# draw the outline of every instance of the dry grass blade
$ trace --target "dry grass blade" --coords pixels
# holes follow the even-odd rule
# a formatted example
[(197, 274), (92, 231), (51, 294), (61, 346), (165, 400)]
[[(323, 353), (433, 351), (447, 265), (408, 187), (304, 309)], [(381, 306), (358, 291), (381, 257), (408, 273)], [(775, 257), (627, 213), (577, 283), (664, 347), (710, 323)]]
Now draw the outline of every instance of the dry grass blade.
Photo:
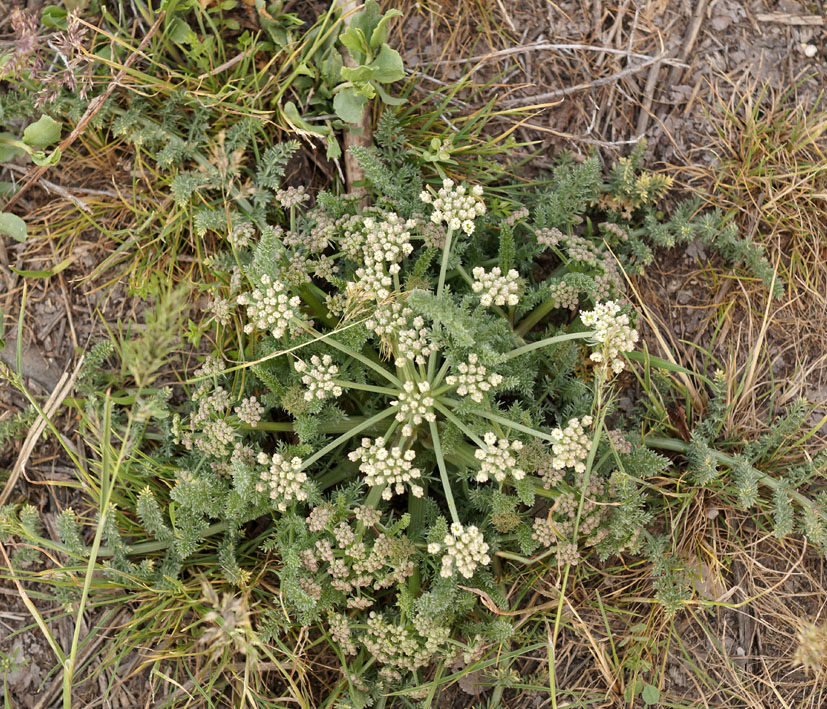
[(43, 413), (38, 415), (23, 444), (10, 476), (0, 496), (0, 505), (6, 504), (34, 449), (48, 424), (48, 420), (55, 414), (65, 399), (72, 391), (79, 375), (83, 362), (82, 356), (77, 363), (71, 375), (67, 372), (63, 373), (58, 384), (43, 407)]

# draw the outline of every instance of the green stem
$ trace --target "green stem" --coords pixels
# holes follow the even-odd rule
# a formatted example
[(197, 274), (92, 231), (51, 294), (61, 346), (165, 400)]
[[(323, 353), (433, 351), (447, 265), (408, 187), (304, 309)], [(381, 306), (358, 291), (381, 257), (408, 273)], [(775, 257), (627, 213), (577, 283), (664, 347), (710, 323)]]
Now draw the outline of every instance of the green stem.
[(363, 421), (346, 432), (305, 460), (302, 466), (302, 470), (305, 470), (318, 460), (334, 449), (354, 436), (395, 413), (395, 409), (386, 409), (378, 414)]
[[(691, 444), (681, 440), (651, 436), (646, 436), (643, 441), (645, 446), (686, 454), (690, 452)], [(800, 505), (812, 510), (827, 522), (827, 515), (816, 507), (811, 499), (793, 489), (786, 489), (787, 494)], [(757, 481), (775, 491), (782, 487), (783, 483), (767, 474), (751, 466), (757, 475)], [(739, 462), (736, 458), (713, 449), (710, 454), (718, 463), (734, 468)]]
[[(525, 316), (515, 329), (515, 334), (519, 337), (523, 337), (550, 312), (557, 306), (557, 302), (555, 298), (551, 298), (536, 306), (532, 311)], [(557, 268), (551, 277), (554, 277), (562, 268)]]
[(396, 387), (402, 389), (402, 382), (394, 375), (389, 372), (379, 364), (362, 354), (340, 343), (331, 337), (323, 334), (319, 339), (324, 339), (328, 343), (335, 348), (355, 359), (376, 372), (389, 381)]
[[(540, 439), (551, 442), (555, 441), (550, 435), (492, 413), (484, 411), (478, 411), (474, 413), (502, 425), (528, 434)], [(454, 405), (460, 403), (447, 399), (442, 399), (447, 403)]]
[(591, 338), (595, 334), (591, 331), (586, 332), (570, 333), (555, 336), (531, 343), (515, 349), (505, 355), (502, 361), (506, 361), (535, 350), (550, 345), (572, 340)]
[(442, 256), (440, 271), (437, 290), (437, 298), (441, 297), (444, 287), (449, 257), (452, 244), (453, 229), (449, 229), (447, 233)]
[(432, 421), (429, 424), (433, 443), (434, 451), (438, 465), (443, 489), (453, 522), (461, 524), (452, 492), (438, 434), (436, 423)]
[(433, 406), (444, 415), (446, 419), (458, 428), (480, 448), (487, 450), (488, 446), (472, 432), (448, 409), (437, 401)]
[(344, 388), (354, 389), (393, 396), (397, 396), (399, 394), (399, 390), (385, 387), (340, 380), (334, 380), (334, 384), (338, 385)]

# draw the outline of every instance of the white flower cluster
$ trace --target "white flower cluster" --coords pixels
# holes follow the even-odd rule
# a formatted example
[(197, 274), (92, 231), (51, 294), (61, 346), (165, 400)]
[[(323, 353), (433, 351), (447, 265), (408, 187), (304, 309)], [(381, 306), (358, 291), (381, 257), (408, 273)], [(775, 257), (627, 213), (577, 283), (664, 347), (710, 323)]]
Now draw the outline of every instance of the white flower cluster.
[[(365, 254), (370, 254), (376, 261), (383, 261), (390, 264), (397, 264), (414, 250), (410, 242), (411, 236), (410, 231), (416, 224), (414, 220), (402, 221), (399, 216), (394, 213), (386, 213), (383, 221), (379, 221), (373, 217), (366, 217), (363, 221), (365, 240), (362, 247)], [(399, 272), (399, 266), (390, 272)]]
[(361, 249), (364, 266), (357, 269), (355, 273), (358, 280), (358, 287), (355, 283), (351, 288), (357, 287), (369, 297), (378, 300), (386, 299), (389, 295), (393, 282), (392, 275), (399, 273), (400, 268), (399, 262), (413, 250), (410, 240), (411, 236), (410, 231), (416, 224), (413, 220), (402, 221), (395, 213), (387, 213), (382, 221), (367, 216), (362, 223), (362, 230), (353, 234), (361, 236)]
[(436, 543), (430, 544), (428, 548), (429, 553), (436, 554), (444, 549), (445, 553), (442, 559), (442, 568), (440, 574), (443, 578), (450, 578), (456, 571), (466, 578), (471, 578), (479, 565), (487, 566), (491, 560), (488, 554), (489, 546), (485, 543), (483, 535), (476, 526), (463, 527), (462, 523), (453, 523), (450, 529), (450, 533), (444, 537), (442, 544)]
[(430, 384), (426, 382), (415, 383), (407, 380), (404, 384), (404, 390), (399, 393), (396, 400), (392, 401), (390, 405), (398, 408), (396, 416), (396, 420), (401, 422), (408, 421), (402, 430), (403, 436), (410, 436), (413, 432), (411, 424), (419, 426), (425, 420), (431, 422), (437, 420), (432, 410), (435, 402), (430, 395)]
[(360, 461), (359, 470), (365, 474), (365, 481), (370, 487), (383, 486), (382, 498), (386, 500), (390, 500), (394, 492), (398, 495), (404, 494), (405, 484), (410, 485), (411, 493), (416, 497), (423, 497), (424, 489), (413, 481), (421, 477), (421, 470), (412, 466), (415, 456), (413, 449), (403, 451), (400, 447), (385, 448), (385, 438), (380, 437), (371, 442), (370, 438), (363, 438), (360, 447), (348, 454), (348, 458), (353, 462)]
[(301, 303), (299, 296), (290, 297), (284, 284), (280, 281), (272, 279), (265, 273), (260, 280), (261, 287), (255, 289), (250, 293), (244, 293), (238, 296), (237, 302), (241, 305), (247, 306), (247, 314), (249, 321), (244, 328), (245, 333), (250, 334), (254, 329), (269, 330), (276, 339), (283, 336), (289, 324), (300, 316), (298, 310)]
[(510, 442), (505, 438), (498, 439), (495, 433), (489, 431), (484, 436), (484, 442), (488, 448), (475, 450), (475, 456), (481, 463), (481, 467), (476, 476), (477, 482), (486, 482), (492, 477), (498, 482), (503, 482), (509, 474), (515, 480), (522, 480), (525, 476), (525, 472), (518, 467), (517, 459), (514, 454), (522, 450), (523, 444), (518, 440)]
[(610, 366), (612, 371), (616, 374), (620, 373), (625, 367), (624, 361), (619, 357), (620, 353), (632, 351), (639, 338), (638, 331), (631, 327), (629, 316), (621, 312), (621, 307), (616, 301), (608, 301), (604, 303), (597, 303), (592, 311), (582, 311), (580, 315), (582, 321), (586, 326), (594, 328), (593, 343), (601, 349), (592, 353), (590, 357), (594, 362), (602, 364), (605, 369)]
[(496, 267), (487, 273), (483, 267), (475, 267), (473, 271), (474, 281), (472, 285), (472, 290), (480, 295), (480, 303), (486, 307), (493, 305), (501, 306), (505, 305), (514, 306), (519, 303), (520, 280), (518, 271), (510, 269), (507, 274), (503, 276), (500, 268)]
[(297, 359), (294, 365), (295, 370), (301, 373), (307, 372), (302, 377), (302, 381), (308, 388), (304, 395), (304, 399), (309, 402), (316, 400), (321, 401), (329, 397), (337, 398), (342, 395), (343, 391), (341, 387), (335, 384), (334, 380), (339, 371), (338, 367), (334, 364), (331, 355), (325, 354), (322, 358), (314, 354), (310, 360), (310, 366), (302, 360)]
[(294, 457), (289, 461), (276, 452), (269, 459), (266, 453), (260, 452), (257, 457), (257, 462), (261, 465), (270, 465), (269, 469), (263, 471), (260, 476), (261, 482), (257, 483), (256, 488), (258, 492), (268, 492), (271, 500), (277, 501), (277, 509), (284, 512), (287, 508), (287, 503), (292, 500), (302, 501), (307, 499), (307, 493), (303, 486), (307, 479), (307, 475), (302, 470), (303, 461), (298, 457)]
[(438, 224), (444, 221), (450, 229), (457, 231), (461, 228), (466, 234), (471, 235), (475, 230), (474, 219), (486, 213), (486, 207), (482, 199), (483, 191), (482, 187), (478, 185), (473, 186), (469, 192), (465, 185), (456, 186), (452, 180), (446, 178), (435, 196), (424, 190), (420, 195), (420, 201), (433, 206), (433, 211), (430, 218), (433, 223)]
[(392, 339), (396, 337), (396, 366), (404, 366), (408, 361), (424, 366), (430, 354), (438, 348), (429, 338), (430, 332), (421, 316), (415, 316), (412, 309), (403, 305), (396, 301), (380, 305), (366, 322), (366, 326), (382, 338), (384, 346), (388, 349), (393, 349)]
[(592, 416), (586, 416), (581, 419), (571, 418), (564, 429), (557, 428), (552, 430), (550, 434), (553, 440), (552, 449), (554, 456), (551, 463), (556, 469), (573, 468), (576, 472), (581, 473), (585, 471), (585, 463), (589, 454), (591, 442), (584, 429), (592, 425)]
[(243, 399), (235, 409), (235, 412), (241, 421), (255, 428), (260, 421), (265, 410), (263, 405), (259, 403), (256, 397), (253, 396), (248, 398)]
[(461, 396), (469, 396), (473, 401), (480, 403), (485, 395), (491, 388), (499, 385), (504, 378), (496, 373), (488, 374), (485, 366), (478, 364), (478, 356), (473, 353), (469, 355), (467, 363), (460, 363), (457, 367), (458, 374), (448, 376), (445, 380), (448, 385), (456, 387), (457, 394)]

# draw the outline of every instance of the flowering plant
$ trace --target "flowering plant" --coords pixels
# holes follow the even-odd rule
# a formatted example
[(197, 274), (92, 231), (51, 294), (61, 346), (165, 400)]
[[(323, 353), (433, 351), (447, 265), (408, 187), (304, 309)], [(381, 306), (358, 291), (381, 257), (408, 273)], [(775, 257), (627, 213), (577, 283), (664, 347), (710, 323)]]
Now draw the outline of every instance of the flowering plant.
[[(277, 190), (277, 214), (233, 215), (226, 256), (213, 262), (224, 278), (212, 288), (217, 338), (243, 332), (242, 345), (210, 358), (196, 373), (192, 409), (172, 415), (168, 441), (177, 472), (171, 497), (179, 503), (176, 535), (204, 529), (218, 519), (228, 537), (224, 562), (242, 585), (246, 580), (231, 554), (245, 523), (269, 514), (271, 523), (267, 548), (277, 552), (277, 571), (289, 617), (303, 624), (319, 623), (366, 673), (374, 662), (381, 682), (404, 683), (434, 658), (451, 658), (459, 642), (480, 643), (485, 624), (472, 636), (454, 631), (477, 603), (467, 584), (502, 606), (508, 605), (496, 581), (502, 564), (576, 564), (589, 547), (606, 556), (634, 546), (637, 536), (612, 527), (610, 508), (616, 457), (632, 453), (624, 435), (605, 431), (606, 393), (639, 336), (618, 301), (621, 283), (613, 256), (598, 243), (553, 215), (558, 194), (538, 198), (534, 213), (487, 195), (482, 187), (444, 178), (435, 189), (410, 170), (390, 170), (377, 153), (359, 154), (375, 187), (373, 204), (364, 208), (352, 197), (319, 193), (313, 206)], [(181, 563), (180, 548), (170, 547), (168, 563)], [(595, 362), (583, 373), (582, 346)], [(196, 460), (179, 457), (180, 445), (198, 455)]]

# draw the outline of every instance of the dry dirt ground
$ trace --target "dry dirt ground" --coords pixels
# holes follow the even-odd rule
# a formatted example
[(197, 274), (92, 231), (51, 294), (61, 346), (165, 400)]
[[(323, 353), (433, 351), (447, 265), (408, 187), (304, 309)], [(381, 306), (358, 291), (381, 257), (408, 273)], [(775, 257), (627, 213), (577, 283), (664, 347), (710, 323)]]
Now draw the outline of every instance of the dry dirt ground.
[[(471, 70), (479, 92), (459, 94), (460, 109), (470, 111), (496, 96), (493, 130), (514, 129), (515, 138), (530, 144), (533, 168), (547, 167), (561, 149), (583, 158), (594, 149), (609, 162), (643, 137), (648, 141), (650, 164), (673, 174), (680, 192), (712, 190), (722, 159), (742, 136), (724, 128), (725, 107), (742, 110), (767, 86), (783, 105), (814, 108), (824, 85), (827, 27), (821, 2), (749, 2), (738, 0), (431, 0), (394, 2), (406, 15), (392, 38), (410, 69), (421, 74), (421, 87), (450, 85)], [(742, 374), (758, 348), (758, 363), (733, 411), (732, 428), (748, 436), (768, 425), (772, 411), (799, 396), (827, 406), (824, 340), (827, 324), (822, 232), (813, 227), (807, 269), (791, 261), (791, 235), (765, 220), (760, 199), (735, 213), (745, 234), (768, 244), (770, 257), (790, 282), (782, 301), (770, 301), (762, 287), (697, 246), (662, 254), (646, 277), (635, 282), (638, 303), (646, 305), (650, 331), (658, 330), (675, 360), (693, 369), (704, 366), (704, 348)], [(717, 553), (720, 580), (739, 608), (686, 611), (660, 632), (684, 644), (665, 643), (661, 657), (671, 690), (696, 707), (819, 707), (827, 705), (819, 682), (791, 664), (799, 619), (820, 620), (827, 600), (824, 563), (799, 541), (778, 542), (743, 517), (729, 513), (698, 516), (706, 521), (692, 532)], [(111, 282), (115, 271), (94, 272), (113, 247), (97, 229), (69, 214), (78, 212), (65, 197), (43, 182), (22, 203), (34, 229), (55, 238), (0, 244), (0, 293), (7, 360), (11, 356), (25, 280), (10, 270), (43, 270), (71, 257), (72, 263), (55, 278), (27, 280), (27, 313), (23, 333), (27, 385), (44, 399), (92, 341), (105, 336), (105, 323), (134, 319), (141, 304), (128, 296), (123, 280)], [(116, 210), (118, 184), (129, 182), (122, 164), (105, 156), (78, 155), (45, 176), (94, 209), (103, 203), (109, 229), (128, 224), (128, 209)], [(31, 660), (25, 669), (8, 676), (13, 707), (55, 706), (58, 680), (46, 642), (34, 630), (0, 641), (0, 653), (21, 653)], [(42, 511), (51, 534), (55, 515), (70, 502), (69, 494), (43, 482), (67, 477), (72, 472), (52, 442), (38, 446), (14, 491), (14, 499), (26, 499)], [(620, 705), (587, 651), (573, 640), (570, 683), (606, 688), (606, 706)], [(0, 639), (30, 623), (29, 616), (10, 583), (0, 585)], [(115, 693), (112, 706), (144, 706), (142, 677)], [(25, 402), (6, 383), (0, 383), (0, 421), (13, 415)], [(542, 706), (547, 699), (506, 694), (504, 707)], [(78, 695), (79, 706), (96, 706), (102, 687), (88, 687)], [(79, 450), (84, 446), (67, 415), (57, 425)], [(11, 447), (0, 451), (0, 470), (10, 470), (19, 451)], [(729, 529), (738, 528), (739, 548), (727, 542)], [(452, 699), (454, 706), (470, 706), (474, 700), (461, 695)], [(43, 604), (48, 615), (60, 611), (58, 604)], [(603, 638), (599, 617), (591, 627)], [(58, 623), (58, 638), (70, 632)], [(90, 627), (101, 620), (90, 613)], [(827, 410), (815, 412), (812, 424)]]

